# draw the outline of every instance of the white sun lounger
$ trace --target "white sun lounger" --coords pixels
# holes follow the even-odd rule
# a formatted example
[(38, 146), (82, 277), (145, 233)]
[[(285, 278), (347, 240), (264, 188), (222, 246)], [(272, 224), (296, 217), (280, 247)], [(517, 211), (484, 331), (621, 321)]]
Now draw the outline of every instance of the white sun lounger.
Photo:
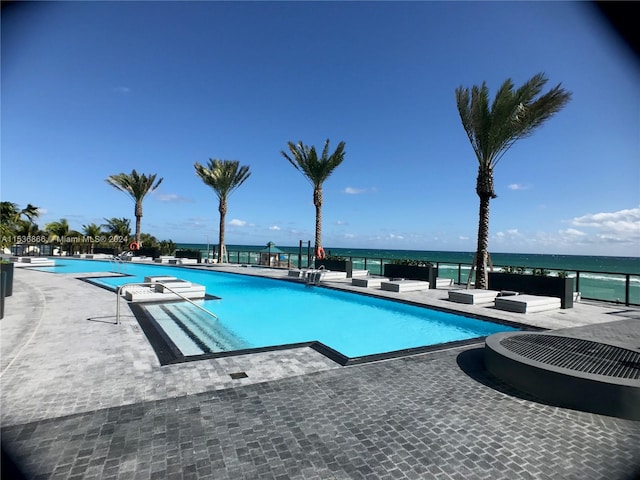
[(448, 287), (454, 285), (454, 283), (453, 279), (447, 278), (440, 277), (436, 278), (436, 288)]
[(387, 280), (384, 278), (366, 277), (360, 278), (352, 277), (352, 285), (360, 287), (380, 287), (382, 282)]
[(448, 292), (448, 296), (449, 300), (458, 303), (470, 304), (474, 305), (481, 304), (489, 304), (494, 302), (494, 301), (500, 293), (499, 291), (482, 289), (464, 289), (462, 290), (453, 290)]
[(561, 299), (557, 297), (553, 297), (530, 295), (516, 295), (514, 296), (497, 297), (495, 300), (495, 307), (498, 309), (518, 313), (532, 313), (558, 309), (561, 307)]
[(429, 289), (429, 282), (425, 281), (411, 280), (396, 280), (394, 281), (390, 280), (381, 282), (380, 286), (382, 290), (394, 292), (401, 292), (420, 291)]

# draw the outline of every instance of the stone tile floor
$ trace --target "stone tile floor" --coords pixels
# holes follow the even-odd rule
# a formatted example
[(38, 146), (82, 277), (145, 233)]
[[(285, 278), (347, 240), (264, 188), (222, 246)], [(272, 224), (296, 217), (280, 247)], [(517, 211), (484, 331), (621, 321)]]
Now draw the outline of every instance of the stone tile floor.
[[(640, 423), (545, 405), (516, 392), (485, 374), (480, 345), (342, 368), (309, 349), (265, 353), (161, 367), (133, 317), (124, 317), (121, 325), (112, 325), (115, 303), (113, 294), (72, 278), (24, 270), (16, 276), (16, 291), (7, 304), (12, 313), (0, 322), (2, 337), (2, 447), (13, 457), (27, 478), (94, 479), (473, 479), (640, 479)], [(597, 337), (599, 327), (606, 338), (638, 347), (639, 320), (615, 318), (610, 324), (586, 326), (583, 335)], [(245, 370), (247, 378), (232, 380), (229, 374)]]

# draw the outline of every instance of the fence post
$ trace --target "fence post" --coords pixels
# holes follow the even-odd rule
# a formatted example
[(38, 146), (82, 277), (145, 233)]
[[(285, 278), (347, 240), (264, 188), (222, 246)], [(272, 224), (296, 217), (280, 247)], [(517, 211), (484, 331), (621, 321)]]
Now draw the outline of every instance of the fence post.
[(626, 274), (625, 277), (625, 305), (628, 306), (630, 305), (630, 274)]

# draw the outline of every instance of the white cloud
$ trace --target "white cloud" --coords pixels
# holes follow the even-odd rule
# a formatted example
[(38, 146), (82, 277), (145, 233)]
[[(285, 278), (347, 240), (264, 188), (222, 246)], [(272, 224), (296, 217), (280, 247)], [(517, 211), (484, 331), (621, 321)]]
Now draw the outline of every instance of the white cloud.
[(570, 228), (569, 229), (563, 230), (562, 229), (559, 233), (562, 235), (567, 236), (584, 236), (587, 234), (584, 232), (576, 229)]
[(335, 222), (337, 223), (335, 224), (340, 225), (348, 225), (348, 222), (340, 220), (339, 220)]
[(183, 197), (173, 193), (158, 193), (154, 196), (160, 201), (167, 202), (191, 202), (193, 201), (185, 197)]
[(590, 227), (598, 229), (602, 235), (625, 236), (635, 237), (640, 236), (640, 207), (636, 208), (620, 210), (615, 212), (606, 212), (586, 215), (571, 219), (571, 225), (579, 227)]
[(364, 188), (350, 187), (346, 187), (343, 191), (343, 193), (352, 195), (356, 195), (368, 193), (373, 193), (377, 192), (377, 188), (376, 187)]
[[(605, 254), (610, 254), (614, 251), (623, 252), (623, 254), (637, 256), (640, 243), (640, 207), (620, 210), (613, 212), (602, 212), (573, 218), (569, 223), (573, 226), (586, 230), (586, 233), (576, 229), (568, 229), (569, 232), (578, 231), (584, 233), (578, 237), (583, 245), (598, 245), (602, 248), (610, 247)], [(625, 250), (610, 250), (615, 245), (619, 246)], [(571, 234), (570, 238), (575, 239), (579, 236)], [(590, 234), (589, 230), (596, 230)]]
[(508, 185), (508, 187), (511, 190), (525, 190), (531, 188), (528, 186), (516, 183), (515, 183)]
[(465, 241), (470, 239), (470, 237), (466, 236), (459, 236), (459, 240)]
[(282, 229), (279, 226), (275, 225), (269, 227), (269, 230), (274, 231), (279, 231)]
[(132, 90), (128, 87), (124, 86), (113, 87), (113, 92), (114, 92), (121, 95), (126, 95), (130, 93), (131, 91)]
[(228, 221), (228, 225), (232, 226), (243, 227), (247, 226), (247, 222), (242, 220), (236, 219), (232, 219), (229, 223)]
[(552, 232), (542, 231), (521, 231), (517, 229), (506, 229), (493, 234), (491, 238), (498, 245), (506, 251), (526, 251), (544, 253), (549, 252), (594, 255), (608, 255), (637, 256), (640, 244), (640, 208), (635, 208), (609, 212), (603, 212), (575, 217), (567, 222), (569, 227)]

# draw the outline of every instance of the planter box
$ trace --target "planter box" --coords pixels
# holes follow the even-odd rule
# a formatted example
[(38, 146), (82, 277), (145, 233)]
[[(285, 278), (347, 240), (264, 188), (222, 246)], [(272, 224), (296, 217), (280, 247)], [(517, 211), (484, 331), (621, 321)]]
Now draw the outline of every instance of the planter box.
[(156, 258), (160, 256), (160, 251), (158, 248), (150, 247), (143, 247), (137, 250), (133, 251), (132, 252), (134, 257), (145, 257)]
[(4, 296), (12, 296), (13, 283), (14, 271), (14, 263), (2, 263), (0, 265), (2, 274), (2, 280), (3, 284), (2, 291), (4, 292)]
[(5, 294), (5, 290), (6, 274), (4, 271), (0, 272), (0, 319), (4, 318), (4, 314)]
[(98, 254), (117, 255), (117, 252), (115, 248), (109, 247), (94, 247), (92, 253), (94, 254)]
[(353, 262), (349, 260), (341, 260), (325, 259), (321, 260), (315, 259), (315, 268), (317, 269), (323, 266), (327, 270), (345, 272), (347, 273), (347, 278), (352, 278), (353, 266)]
[(199, 263), (201, 260), (202, 255), (201, 251), (197, 250), (177, 250), (175, 253), (175, 258), (192, 259), (196, 259)]
[(561, 299), (561, 309), (573, 308), (574, 278), (565, 278), (546, 276), (536, 276), (529, 274), (520, 274), (488, 272), (488, 289), (501, 291), (506, 290), (515, 291), (526, 294), (557, 297)]
[(437, 282), (438, 268), (434, 266), (421, 266), (394, 264), (384, 264), (384, 276), (388, 278), (401, 278), (414, 280), (429, 281), (429, 289), (435, 289), (437, 286)]

